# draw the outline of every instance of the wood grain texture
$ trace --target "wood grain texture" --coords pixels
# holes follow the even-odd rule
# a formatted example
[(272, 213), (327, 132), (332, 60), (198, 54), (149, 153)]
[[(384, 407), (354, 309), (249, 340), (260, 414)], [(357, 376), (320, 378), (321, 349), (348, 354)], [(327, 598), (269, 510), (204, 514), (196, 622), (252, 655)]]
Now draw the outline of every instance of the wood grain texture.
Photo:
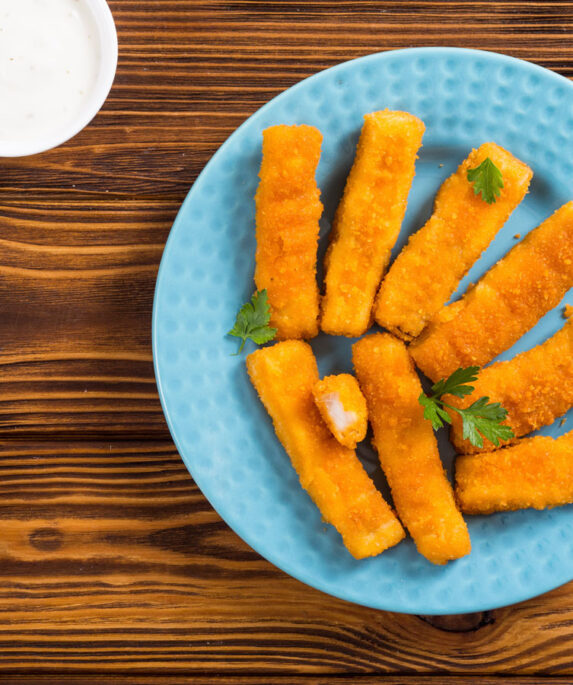
[[(382, 675), (377, 676), (344, 674), (340, 675), (330, 674), (326, 676), (298, 675), (283, 675), (276, 673), (264, 676), (245, 676), (214, 673), (209, 675), (182, 674), (174, 675), (157, 672), (153, 674), (139, 675), (131, 675), (116, 671), (103, 673), (87, 673), (72, 675), (62, 673), (58, 674), (58, 684), (71, 685), (187, 685), (191, 682), (195, 685), (268, 685), (273, 682), (282, 685), (450, 685), (525, 685), (566, 685), (564, 678), (542, 678), (506, 676), (481, 677), (471, 676), (435, 676), (413, 675), (394, 676)], [(12, 673), (2, 682), (17, 685), (43, 685), (54, 682), (53, 676), (40, 673), (29, 675)]]
[(573, 674), (573, 639), (568, 631), (573, 622), (570, 586), (514, 607), (460, 617), (417, 617), (375, 611), (334, 599), (296, 581), (266, 562), (229, 530), (198, 491), (170, 442), (55, 444), (49, 441), (26, 444), (0, 443), (0, 516), (3, 524), (0, 545), (0, 669), (7, 671), (146, 671), (154, 669), (200, 675), (375, 674), (542, 674), (547, 676)]
[(79, 435), (103, 438), (107, 436), (168, 437), (155, 386), (151, 352), (151, 313), (155, 278), (162, 250), (179, 204), (160, 200), (132, 200), (45, 198), (35, 201), (23, 198), (9, 202), (0, 200), (0, 300), (3, 304), (0, 333), (0, 435)]
[[(278, 683), (286, 685), (329, 685), (334, 684), (343, 685), (477, 685), (519, 685), (566, 685), (563, 678), (543, 678), (504, 676), (485, 677), (465, 676), (435, 676), (413, 675), (396, 676), (340, 675), (330, 674), (326, 676), (299, 675), (243, 676), (214, 673), (206, 676), (191, 674), (167, 675), (158, 672), (153, 675), (127, 675), (121, 672), (107, 672), (76, 675), (58, 673), (58, 683), (65, 685), (137, 685), (187, 685), (191, 682), (195, 685), (269, 685), (269, 683)], [(36, 673), (32, 675), (10, 674), (3, 682), (18, 685), (43, 685), (54, 682), (51, 675)]]
[(381, 50), (429, 45), (448, 45), (489, 49), (528, 59), (573, 78), (573, 2), (322, 0), (307, 2), (259, 0), (109, 0), (119, 29), (120, 57), (117, 77), (108, 101), (91, 125), (67, 144), (38, 156), (0, 161), (0, 330), (0, 678), (3, 683), (290, 683), (480, 684), (553, 685), (573, 680), (573, 583), (521, 605), (467, 616), (417, 617), (374, 611), (333, 599), (297, 582), (267, 563), (228, 529), (194, 485), (169, 440), (153, 379), (150, 329), (153, 288), (163, 246), (181, 201), (208, 159), (235, 128), (266, 101), (303, 78), (342, 61)]

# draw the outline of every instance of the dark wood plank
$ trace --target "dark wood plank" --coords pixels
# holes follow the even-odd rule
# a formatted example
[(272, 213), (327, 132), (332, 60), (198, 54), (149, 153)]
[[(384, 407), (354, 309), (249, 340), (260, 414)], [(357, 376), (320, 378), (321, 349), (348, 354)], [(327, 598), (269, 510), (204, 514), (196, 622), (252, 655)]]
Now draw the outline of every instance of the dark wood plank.
[(151, 350), (151, 314), (155, 279), (165, 240), (179, 205), (175, 202), (152, 200), (69, 199), (47, 198), (35, 201), (25, 198), (8, 202), (0, 200), (0, 300), (3, 304), (0, 320), (0, 435), (59, 435), (106, 436), (168, 437), (155, 386)]
[(0, 515), (2, 523), (0, 578), (0, 672), (34, 669), (41, 672), (158, 672), (206, 675), (306, 675), (449, 674), (573, 675), (572, 585), (510, 608), (462, 617), (434, 618), (399, 615), (363, 608), (329, 597), (290, 578), (257, 555), (223, 523), (197, 489), (170, 443), (148, 441), (143, 443), (0, 443)]
[(23, 189), (120, 194), (166, 194), (181, 201), (189, 186), (214, 151), (241, 122), (268, 100), (303, 78), (345, 60), (380, 51), (405, 47), (449, 45), (498, 51), (538, 63), (569, 77), (573, 76), (573, 5), (569, 2), (524, 1), (520, 2), (392, 2), (387, 0), (299, 2), (259, 0), (234, 1), (156, 0), (109, 0), (118, 26), (120, 45), (119, 70), (109, 100), (94, 122), (71, 142), (45, 154), (21, 160), (2, 160), (1, 192), (18, 195)]
[[(192, 674), (167, 675), (163, 674), (149, 675), (129, 675), (119, 672), (108, 674), (94, 673), (79, 675), (58, 674), (58, 683), (65, 685), (188, 685), (191, 677), (193, 685), (267, 685), (271, 682), (287, 685), (329, 685), (333, 684), (357, 685), (566, 685), (563, 678), (528, 677), (438, 676), (410, 675), (398, 676), (341, 675), (331, 674), (327, 677), (308, 675), (285, 676), (278, 673), (270, 676), (242, 676), (213, 674), (208, 676), (199, 676)], [(53, 676), (36, 672), (29, 675), (12, 675), (2, 681), (7, 685), (42, 685), (53, 682)]]

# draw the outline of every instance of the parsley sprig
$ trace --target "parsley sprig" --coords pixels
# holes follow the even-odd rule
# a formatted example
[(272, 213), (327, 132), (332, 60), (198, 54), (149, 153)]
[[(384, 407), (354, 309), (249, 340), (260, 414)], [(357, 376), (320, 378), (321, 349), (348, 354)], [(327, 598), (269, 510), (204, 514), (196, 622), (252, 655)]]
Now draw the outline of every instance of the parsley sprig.
[(467, 178), (470, 183), (473, 183), (473, 188), (476, 195), (481, 193), (482, 198), (486, 203), (491, 204), (496, 202), (496, 198), (500, 196), (501, 190), (504, 186), (502, 174), (500, 170), (489, 157), (486, 157), (483, 162), (476, 167), (467, 170)]
[(450, 424), (452, 420), (446, 408), (457, 412), (462, 417), (463, 433), (463, 439), (469, 440), (472, 445), (482, 449), (484, 437), (498, 447), (501, 440), (506, 440), (515, 436), (510, 426), (500, 425), (507, 415), (507, 410), (502, 407), (500, 403), (489, 403), (489, 397), (481, 397), (465, 409), (457, 408), (443, 401), (442, 396), (448, 394), (461, 398), (471, 394), (475, 388), (470, 383), (476, 381), (479, 369), (478, 365), (465, 368), (460, 368), (452, 373), (447, 379), (443, 379), (432, 385), (430, 397), (424, 393), (419, 396), (418, 401), (424, 408), (424, 418), (430, 420), (435, 431), (444, 426), (444, 422)]
[(240, 338), (241, 342), (239, 349), (236, 354), (240, 354), (247, 340), (250, 339), (259, 345), (270, 341), (276, 336), (277, 329), (273, 328), (268, 325), (270, 320), (270, 306), (268, 303), (267, 291), (264, 289), (259, 292), (255, 292), (250, 301), (243, 305), (237, 314), (235, 323), (232, 329), (228, 331), (228, 335)]

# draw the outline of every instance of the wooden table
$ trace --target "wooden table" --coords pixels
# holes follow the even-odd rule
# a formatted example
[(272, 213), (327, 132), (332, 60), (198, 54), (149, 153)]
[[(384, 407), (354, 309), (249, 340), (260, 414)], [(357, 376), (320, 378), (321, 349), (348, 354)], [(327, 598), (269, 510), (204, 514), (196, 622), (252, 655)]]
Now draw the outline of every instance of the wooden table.
[(573, 2), (452, 2), (180, 0), (110, 0), (119, 30), (120, 58), (116, 81), (106, 106), (89, 127), (67, 144), (43, 155), (0, 162), (0, 292), (2, 305), (0, 363), (0, 512), (2, 520), (0, 577), (0, 677), (3, 683), (309, 683), (492, 684), (509, 675), (512, 683), (565, 683), (573, 680), (573, 583), (517, 606), (479, 614), (453, 617), (406, 616), (366, 609), (336, 600), (295, 581), (258, 556), (222, 522), (191, 480), (169, 437), (154, 382), (150, 338), (153, 288), (163, 246), (180, 203), (207, 160), (234, 129), (265, 102), (304, 77), (345, 60), (381, 50), (424, 45), (448, 45), (489, 49), (533, 61), (573, 78)]

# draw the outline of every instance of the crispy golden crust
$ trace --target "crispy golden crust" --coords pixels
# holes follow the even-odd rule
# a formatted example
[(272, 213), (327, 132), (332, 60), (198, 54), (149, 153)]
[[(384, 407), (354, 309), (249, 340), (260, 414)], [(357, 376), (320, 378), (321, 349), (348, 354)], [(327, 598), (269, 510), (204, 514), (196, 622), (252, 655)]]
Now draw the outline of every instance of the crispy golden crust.
[(353, 345), (353, 360), (358, 380), (367, 400), (369, 415), (374, 431), (374, 443), (379, 455), (381, 465), (391, 488), (395, 506), (402, 521), (409, 531), (420, 553), (433, 563), (441, 564), (468, 554), (471, 547), (467, 527), (455, 504), (452, 488), (446, 477), (438, 451), (437, 443), (430, 422), (423, 418), (423, 409), (417, 401), (422, 389), (412, 362), (403, 343), (388, 334), (375, 334), (364, 338)]
[(409, 113), (385, 111), (366, 114), (353, 166), (347, 180), (344, 194), (336, 213), (331, 240), (325, 259), (325, 294), (322, 300), (321, 329), (327, 333), (352, 337), (363, 334), (372, 323), (372, 310), (376, 291), (390, 258), (390, 254), (399, 232), (407, 204), (407, 198), (414, 175), (416, 155), (422, 140), (425, 124)]
[(522, 440), (515, 445), (497, 451), (474, 455), (459, 456), (456, 462), (456, 496), (463, 512), (470, 514), (489, 514), (494, 512), (527, 508), (541, 509), (573, 503), (573, 431), (556, 439), (540, 436)]
[[(550, 424), (573, 405), (573, 321), (569, 320), (562, 329), (544, 343), (518, 355), (510, 361), (496, 363), (480, 371), (478, 378), (473, 384), (474, 392), (466, 398), (447, 397), (447, 401), (454, 406), (466, 407), (482, 396), (488, 396), (491, 402), (500, 402), (508, 412), (506, 423), (512, 427), (516, 438), (503, 444), (508, 444), (542, 426)], [(461, 419), (457, 413), (450, 411), (453, 421), (451, 438), (458, 452), (465, 454), (495, 450), (494, 445), (485, 439), (483, 449), (476, 447), (462, 437)]]
[(271, 310), (271, 325), (277, 328), (277, 339), (313, 338), (318, 332), (319, 294), (316, 279), (316, 268), (319, 221), (322, 211), (315, 174), (319, 159), (322, 135), (316, 128), (304, 125), (298, 126), (281, 125), (266, 129), (263, 133), (263, 155), (260, 172), (260, 181), (256, 195), (256, 258), (255, 281), (258, 290), (266, 289)]
[(335, 438), (343, 445), (351, 449), (355, 448), (357, 444), (365, 438), (367, 430), (367, 410), (366, 401), (355, 377), (349, 374), (328, 375), (313, 386), (313, 396), (317, 407), (324, 421)]
[(405, 536), (402, 526), (371, 481), (354, 452), (340, 445), (331, 434), (322, 420), (313, 400), (312, 389), (318, 380), (317, 365), (310, 346), (302, 341), (287, 341), (256, 351), (247, 357), (247, 368), (252, 382), (271, 417), (278, 437), (289, 455), (302, 485), (319, 508), (324, 519), (335, 526), (351, 554), (357, 558), (373, 556), (398, 543)]
[(473, 365), (483, 366), (514, 343), (548, 311), (557, 305), (573, 283), (573, 202), (569, 202), (554, 213), (486, 273), (483, 278), (458, 301), (442, 309), (422, 334), (410, 345), (410, 351), (418, 367), (434, 381), (448, 376), (458, 368)]
[[(381, 285), (375, 308), (375, 320), (382, 326), (405, 340), (410, 340), (418, 336), (429, 321), (452, 295), (461, 279), (485, 249), (526, 194), (532, 174), (528, 166), (494, 143), (484, 143), (478, 149), (474, 149), (454, 174), (443, 183), (436, 197), (433, 215), (423, 227), (412, 236), (391, 267)], [(473, 186), (467, 179), (467, 170), (478, 166), (488, 156), (502, 172), (504, 186), (496, 202), (489, 204), (473, 192)]]

